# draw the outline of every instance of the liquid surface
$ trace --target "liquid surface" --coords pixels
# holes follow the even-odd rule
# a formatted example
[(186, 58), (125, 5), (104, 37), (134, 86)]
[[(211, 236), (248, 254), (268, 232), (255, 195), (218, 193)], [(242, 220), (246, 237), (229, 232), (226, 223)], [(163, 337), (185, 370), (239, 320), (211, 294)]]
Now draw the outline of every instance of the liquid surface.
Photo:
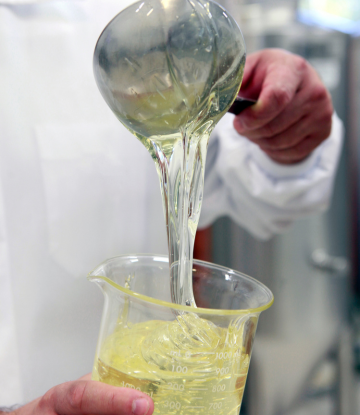
[(192, 265), (194, 240), (201, 210), (206, 152), (209, 137), (216, 124), (232, 104), (240, 88), (245, 60), (245, 45), (239, 28), (234, 20), (217, 3), (201, 0), (147, 0), (130, 6), (113, 19), (99, 38), (94, 55), (94, 72), (100, 91), (108, 104), (118, 118), (145, 146), (154, 160), (159, 177), (168, 238), (172, 301), (179, 304), (196, 306), (192, 289)]
[(179, 316), (173, 322), (150, 321), (129, 326), (120, 322), (114, 333), (107, 338), (102, 347), (100, 355), (96, 359), (92, 378), (116, 386), (134, 388), (148, 394), (155, 401), (155, 414), (187, 414), (191, 413), (202, 414), (212, 413), (222, 415), (238, 415), (241, 404), (250, 358), (242, 342), (245, 323), (238, 320), (231, 328), (225, 329), (219, 328), (193, 314)]

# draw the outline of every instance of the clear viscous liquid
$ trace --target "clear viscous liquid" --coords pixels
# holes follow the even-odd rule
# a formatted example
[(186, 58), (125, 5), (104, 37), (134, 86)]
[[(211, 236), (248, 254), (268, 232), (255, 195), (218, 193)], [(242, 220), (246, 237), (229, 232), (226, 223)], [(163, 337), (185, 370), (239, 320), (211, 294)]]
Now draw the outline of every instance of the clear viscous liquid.
[(229, 415), (237, 415), (241, 404), (250, 357), (242, 343), (244, 324), (234, 325), (232, 330), (218, 328), (193, 314), (179, 316), (174, 322), (152, 321), (136, 324), (130, 327), (119, 325), (112, 335), (107, 338), (95, 363), (93, 378), (112, 385), (140, 390), (150, 396), (154, 400), (156, 414), (205, 414), (209, 413)]
[[(193, 109), (198, 90), (211, 90), (211, 85), (201, 84), (194, 84), (188, 93), (175, 87), (146, 97), (146, 104), (159, 110), (160, 114), (150, 118), (148, 122), (142, 121), (142, 128), (146, 128), (150, 136), (135, 134), (148, 150), (154, 160), (159, 177), (165, 217), (168, 241), (172, 298), (175, 303), (179, 304), (196, 306), (192, 290), (192, 266), (194, 242), (200, 214), (203, 195), (204, 173), (207, 147), (210, 135), (216, 124), (229, 108), (220, 104), (220, 96), (225, 103), (231, 103), (239, 88), (240, 74), (239, 78), (235, 79), (231, 85), (226, 84), (226, 89), (219, 88), (212, 92), (193, 119), (188, 122), (189, 110)], [(175, 131), (169, 134), (154, 133), (168, 130)], [(140, 122), (140, 118), (133, 118), (132, 123)], [(181, 126), (181, 120), (188, 120)], [(147, 105), (141, 105), (142, 110)], [(200, 60), (197, 66), (201, 66)]]
[(154, 160), (160, 181), (168, 240), (172, 301), (179, 304), (196, 306), (192, 290), (192, 260), (194, 240), (201, 210), (206, 152), (209, 137), (216, 124), (232, 104), (240, 88), (245, 61), (245, 48), (241, 33), (235, 21), (218, 5), (209, 1), (199, 0), (152, 0), (136, 3), (115, 17), (100, 37), (94, 55), (96, 80), (104, 98), (117, 117), (145, 146)]

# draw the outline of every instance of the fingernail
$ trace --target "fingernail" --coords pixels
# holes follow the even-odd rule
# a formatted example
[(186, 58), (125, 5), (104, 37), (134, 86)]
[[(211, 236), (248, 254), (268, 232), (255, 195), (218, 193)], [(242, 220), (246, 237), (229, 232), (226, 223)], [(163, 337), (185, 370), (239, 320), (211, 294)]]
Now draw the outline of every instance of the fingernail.
[(146, 415), (149, 409), (149, 404), (148, 400), (144, 398), (140, 398), (133, 401), (132, 406), (132, 413), (135, 415)]

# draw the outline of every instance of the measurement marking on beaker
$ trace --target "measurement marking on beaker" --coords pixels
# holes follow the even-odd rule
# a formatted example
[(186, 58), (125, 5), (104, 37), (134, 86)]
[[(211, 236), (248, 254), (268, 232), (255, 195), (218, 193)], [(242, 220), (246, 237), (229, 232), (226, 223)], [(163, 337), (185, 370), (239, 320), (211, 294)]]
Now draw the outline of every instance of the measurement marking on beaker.
[(189, 388), (189, 390), (196, 391), (205, 391), (209, 389), (207, 388)]
[(193, 370), (193, 373), (207, 373), (210, 371), (206, 370)]
[(202, 397), (201, 397), (194, 397), (190, 399), (196, 400), (203, 399)]
[(178, 366), (172, 365), (172, 372), (181, 373), (186, 374), (188, 370), (188, 367), (186, 366)]
[[(232, 352), (216, 352), (216, 359), (222, 360), (224, 360), (222, 359), (227, 360), (231, 359), (232, 355)], [(234, 355), (235, 357), (235, 354)]]
[(216, 374), (219, 375), (224, 375), (229, 373), (229, 367), (225, 367), (227, 368), (217, 368), (216, 370)]
[(197, 409), (202, 409), (206, 407), (204, 406), (187, 406), (184, 408)]

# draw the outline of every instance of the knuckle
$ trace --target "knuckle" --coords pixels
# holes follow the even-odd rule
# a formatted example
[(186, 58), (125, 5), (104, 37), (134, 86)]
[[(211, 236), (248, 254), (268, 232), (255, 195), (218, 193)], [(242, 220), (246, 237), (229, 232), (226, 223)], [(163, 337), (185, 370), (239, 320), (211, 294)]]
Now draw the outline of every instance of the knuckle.
[(117, 407), (117, 396), (115, 392), (113, 392), (109, 394), (108, 399), (108, 407), (112, 409), (110, 410), (115, 412)]
[(69, 387), (68, 391), (67, 396), (68, 403), (70, 407), (76, 410), (81, 410), (82, 405), (83, 403), (83, 399), (87, 385), (87, 382), (75, 382), (77, 383), (72, 383)]
[(239, 133), (245, 135), (250, 134), (252, 133), (254, 129), (259, 128), (259, 123), (261, 123), (261, 116), (258, 115), (256, 116), (250, 113), (241, 117), (241, 124), (237, 124), (240, 126), (237, 129)]
[(275, 89), (274, 88), (273, 95), (273, 99), (275, 103), (276, 106), (282, 108), (286, 106), (290, 102), (291, 98), (291, 94), (289, 90), (284, 86), (283, 87)]
[(295, 157), (304, 158), (308, 156), (321, 142), (322, 141), (319, 136), (308, 136), (295, 150), (294, 155)]
[(309, 65), (307, 61), (307, 60), (300, 56), (296, 56), (295, 59), (295, 67), (298, 72), (303, 73), (308, 70)]
[(329, 132), (329, 134), (331, 129), (332, 123), (332, 112), (328, 112), (330, 113), (326, 113), (323, 117), (323, 119), (322, 121), (325, 126), (325, 127)]
[(330, 97), (325, 87), (322, 83), (319, 83), (313, 86), (311, 96), (312, 100), (319, 101), (330, 101)]
[(331, 132), (331, 128), (323, 128), (320, 133), (317, 134), (317, 141), (318, 141), (317, 145), (321, 143), (321, 142), (325, 140), (329, 137)]
[(322, 139), (323, 140), (327, 138), (330, 135), (332, 126), (332, 116), (333, 112), (332, 107), (328, 107), (330, 108), (325, 109), (323, 113), (319, 119), (319, 126), (321, 126), (321, 130), (319, 135)]
[(333, 103), (329, 103), (325, 110), (325, 116), (324, 114), (325, 120), (326, 122), (331, 125), (332, 121), (332, 117), (334, 110), (332, 104)]
[(56, 393), (55, 388), (52, 388), (43, 395), (39, 401), (37, 405), (39, 410), (47, 410), (50, 408), (54, 408), (55, 406), (56, 396), (55, 398)]
[(263, 138), (270, 138), (276, 135), (277, 131), (277, 129), (275, 125), (271, 123), (270, 123), (266, 125), (262, 128), (261, 134)]
[(301, 148), (296, 152), (295, 152), (291, 155), (293, 159), (295, 159), (299, 160), (304, 159), (312, 152), (315, 147), (307, 147), (303, 146), (305, 147)]

